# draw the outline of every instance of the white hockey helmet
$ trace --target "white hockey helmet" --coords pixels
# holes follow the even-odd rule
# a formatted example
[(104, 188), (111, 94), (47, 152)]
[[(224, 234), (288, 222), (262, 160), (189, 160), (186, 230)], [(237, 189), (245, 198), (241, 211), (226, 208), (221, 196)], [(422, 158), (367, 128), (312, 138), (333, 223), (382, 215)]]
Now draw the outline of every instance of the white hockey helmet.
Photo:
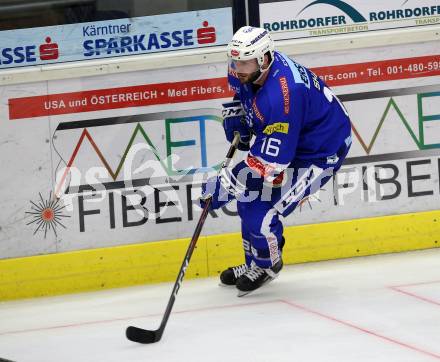
[[(266, 29), (248, 26), (243, 26), (233, 36), (227, 47), (227, 54), (231, 61), (245, 61), (253, 59), (256, 59), (261, 73), (268, 69), (274, 60), (274, 43), (270, 36), (269, 32)], [(270, 63), (267, 69), (262, 69), (264, 62), (264, 56), (268, 51), (270, 55)]]

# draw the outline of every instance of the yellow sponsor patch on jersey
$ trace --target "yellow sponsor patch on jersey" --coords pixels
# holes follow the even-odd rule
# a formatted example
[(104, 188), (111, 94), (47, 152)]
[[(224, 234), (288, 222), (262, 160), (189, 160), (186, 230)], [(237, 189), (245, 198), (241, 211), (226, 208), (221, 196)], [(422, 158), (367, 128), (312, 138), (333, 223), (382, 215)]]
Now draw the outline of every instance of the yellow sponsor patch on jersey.
[(270, 135), (277, 132), (287, 134), (289, 129), (289, 124), (285, 122), (278, 122), (271, 125), (266, 126), (263, 132), (264, 134), (269, 135)]

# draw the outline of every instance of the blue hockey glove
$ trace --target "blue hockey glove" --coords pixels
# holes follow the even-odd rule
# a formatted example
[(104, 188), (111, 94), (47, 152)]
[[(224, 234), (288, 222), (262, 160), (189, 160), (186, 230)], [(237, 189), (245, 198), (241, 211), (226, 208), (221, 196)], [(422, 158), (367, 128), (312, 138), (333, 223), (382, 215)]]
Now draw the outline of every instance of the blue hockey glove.
[(243, 202), (254, 200), (259, 194), (263, 186), (263, 179), (256, 171), (251, 169), (244, 161), (240, 161), (234, 168), (223, 168), (218, 176), (209, 178), (206, 183), (202, 185), (202, 195), (199, 201), (199, 206), (203, 208), (205, 205), (205, 201), (208, 197), (212, 197), (210, 209), (214, 210), (220, 208), (230, 202), (235, 198)]
[(238, 149), (243, 151), (247, 151), (251, 148), (249, 144), (251, 137), (251, 133), (249, 128), (244, 119), (245, 113), (239, 100), (230, 102), (222, 104), (223, 108), (222, 112), (223, 120), (223, 126), (227, 140), (231, 143), (234, 137), (234, 132), (240, 132), (240, 142), (238, 145)]
[(207, 182), (202, 185), (202, 194), (199, 200), (199, 206), (204, 209), (206, 200), (210, 197), (212, 198), (210, 209), (215, 210), (220, 208), (225, 205), (229, 202), (233, 200), (234, 196), (228, 192), (226, 188), (222, 184), (221, 180), (221, 176), (215, 176), (208, 179)]

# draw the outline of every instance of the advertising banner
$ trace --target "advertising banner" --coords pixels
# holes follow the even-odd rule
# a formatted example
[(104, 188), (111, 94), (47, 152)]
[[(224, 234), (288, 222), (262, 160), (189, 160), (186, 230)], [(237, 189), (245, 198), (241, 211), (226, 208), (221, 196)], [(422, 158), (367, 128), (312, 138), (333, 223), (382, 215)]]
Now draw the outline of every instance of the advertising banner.
[[(216, 173), (228, 147), (222, 129), (221, 104), (234, 96), (226, 81), (227, 63), (169, 68), (165, 71), (140, 71), (103, 76), (6, 86), (2, 90), (0, 108), (0, 194), (3, 206), (0, 212), (0, 258), (12, 257), (186, 237), (192, 235), (200, 210), (194, 203), (200, 194), (200, 185), (207, 176)], [(305, 200), (284, 222), (286, 226), (423, 211), (437, 209), (440, 201), (440, 56), (432, 42), (403, 47), (399, 46), (298, 56), (295, 60), (309, 67), (328, 84), (345, 104), (352, 121), (353, 144), (343, 168), (315, 197)], [(233, 202), (209, 215), (202, 233), (211, 234), (239, 231), (240, 222), (235, 206)], [(238, 158), (246, 156), (242, 151)]]
[(232, 36), (232, 15), (231, 8), (223, 8), (188, 12), (112, 20), (25, 29), (0, 31), (0, 69), (16, 67), (104, 58), (206, 47), (226, 44)]
[(357, 0), (319, 0), (315, 1), (309, 0), (286, 1), (260, 4), (260, 18), (263, 25), (273, 36), (275, 40), (303, 38), (380, 30), (405, 28), (440, 24), (440, 3), (436, 0), (371, 0), (367, 1)]

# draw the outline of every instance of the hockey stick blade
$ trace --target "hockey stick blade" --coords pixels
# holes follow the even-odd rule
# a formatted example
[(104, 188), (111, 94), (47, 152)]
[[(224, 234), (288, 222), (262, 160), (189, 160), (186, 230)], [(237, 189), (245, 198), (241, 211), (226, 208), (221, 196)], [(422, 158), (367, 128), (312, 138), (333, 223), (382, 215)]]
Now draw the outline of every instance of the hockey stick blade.
[(13, 361), (8, 359), (2, 358), (0, 356), (0, 362), (15, 362)]
[(132, 326), (129, 326), (126, 330), (126, 337), (131, 341), (143, 344), (149, 344), (157, 342), (161, 339), (162, 335), (159, 330), (151, 331), (152, 330), (147, 330)]

